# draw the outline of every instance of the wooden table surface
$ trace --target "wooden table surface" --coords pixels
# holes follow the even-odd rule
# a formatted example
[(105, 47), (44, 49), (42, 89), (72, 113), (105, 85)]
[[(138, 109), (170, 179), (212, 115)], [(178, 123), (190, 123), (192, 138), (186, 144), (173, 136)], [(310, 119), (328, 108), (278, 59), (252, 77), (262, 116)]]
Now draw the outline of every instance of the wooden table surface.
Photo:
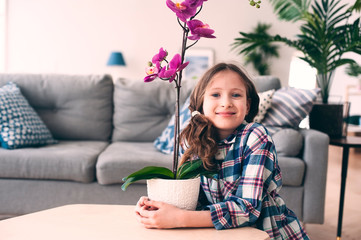
[(134, 206), (124, 205), (68, 205), (12, 218), (0, 221), (0, 240), (30, 240), (34, 239), (43, 240), (63, 240), (78, 239), (95, 240), (129, 239), (133, 240), (140, 239), (145, 239), (150, 240), (155, 239), (160, 240), (164, 239), (181, 240), (190, 239), (194, 240), (201, 239), (211, 240), (232, 239), (262, 240), (269, 239), (268, 234), (257, 229), (248, 227), (218, 231), (212, 228), (167, 229), (147, 229), (137, 222), (134, 211)]

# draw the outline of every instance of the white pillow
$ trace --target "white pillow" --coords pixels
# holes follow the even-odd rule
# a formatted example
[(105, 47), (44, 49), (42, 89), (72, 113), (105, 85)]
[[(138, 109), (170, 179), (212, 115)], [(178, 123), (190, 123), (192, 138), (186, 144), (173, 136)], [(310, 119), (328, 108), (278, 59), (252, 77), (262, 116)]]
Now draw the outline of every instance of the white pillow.
[(258, 92), (259, 99), (260, 97), (259, 106), (259, 110), (257, 115), (255, 116), (254, 121), (254, 122), (261, 123), (261, 122), (264, 118), (267, 111), (271, 106), (272, 102), (272, 98), (275, 91), (275, 89), (274, 89), (263, 92), (259, 93)]

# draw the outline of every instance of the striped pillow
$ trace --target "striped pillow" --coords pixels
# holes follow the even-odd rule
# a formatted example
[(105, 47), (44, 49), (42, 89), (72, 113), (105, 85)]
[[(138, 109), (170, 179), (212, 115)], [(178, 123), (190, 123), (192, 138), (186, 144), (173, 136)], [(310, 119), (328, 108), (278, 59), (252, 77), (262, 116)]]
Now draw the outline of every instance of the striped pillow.
[(316, 99), (320, 89), (314, 89), (310, 90), (306, 89), (288, 88), (281, 88), (274, 93), (272, 100), (272, 106), (268, 109), (267, 113), (262, 121), (265, 126), (280, 127), (285, 127), (298, 128), (300, 123), (309, 113), (313, 107), (313, 103)]

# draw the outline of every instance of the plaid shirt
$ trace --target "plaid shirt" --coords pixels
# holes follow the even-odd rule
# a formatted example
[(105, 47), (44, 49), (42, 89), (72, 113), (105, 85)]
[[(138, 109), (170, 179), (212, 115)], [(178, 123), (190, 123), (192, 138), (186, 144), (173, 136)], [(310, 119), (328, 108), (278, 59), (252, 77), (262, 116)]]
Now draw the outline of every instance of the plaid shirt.
[(226, 139), (219, 142), (219, 150), (216, 156), (220, 169), (219, 173), (213, 178), (207, 178), (202, 176), (201, 183), (203, 191), (203, 202), (201, 196), (200, 201), (204, 209), (210, 209), (213, 223), (216, 229), (225, 229), (246, 226), (253, 226), (267, 232), (271, 239), (309, 239), (294, 213), (287, 208), (283, 200), (278, 194), (282, 184), (282, 178), (280, 169), (278, 165), (276, 153), (273, 141), (267, 131), (262, 125), (255, 123), (251, 123), (246, 125), (242, 124)]

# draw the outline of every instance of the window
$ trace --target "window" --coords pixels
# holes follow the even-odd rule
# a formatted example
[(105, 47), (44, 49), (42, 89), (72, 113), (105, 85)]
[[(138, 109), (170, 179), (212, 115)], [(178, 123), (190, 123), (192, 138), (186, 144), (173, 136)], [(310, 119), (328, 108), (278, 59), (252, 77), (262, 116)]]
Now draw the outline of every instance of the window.
[(288, 83), (290, 87), (292, 87), (304, 89), (314, 89), (316, 86), (316, 78), (317, 70), (313, 68), (306, 62), (299, 58), (300, 57), (302, 53), (297, 52), (293, 55), (290, 66), (289, 83)]

